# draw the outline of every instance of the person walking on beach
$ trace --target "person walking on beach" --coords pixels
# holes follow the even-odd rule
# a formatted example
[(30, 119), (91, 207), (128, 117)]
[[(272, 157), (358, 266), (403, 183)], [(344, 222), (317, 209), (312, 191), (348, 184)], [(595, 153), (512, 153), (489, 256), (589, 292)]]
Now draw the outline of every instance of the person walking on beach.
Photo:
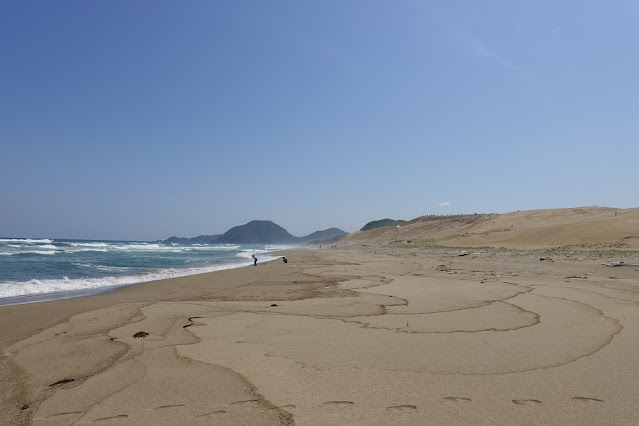
[(253, 256), (254, 262), (254, 266), (256, 266), (258, 260), (254, 254)]

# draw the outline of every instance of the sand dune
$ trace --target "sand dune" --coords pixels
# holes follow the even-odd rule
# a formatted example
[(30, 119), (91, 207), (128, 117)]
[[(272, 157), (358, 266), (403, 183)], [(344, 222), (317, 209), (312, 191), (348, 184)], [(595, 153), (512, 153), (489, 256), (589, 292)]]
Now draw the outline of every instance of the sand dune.
[[(27, 305), (1, 306), (0, 425), (130, 424), (135, 425), (213, 424), (234, 425), (412, 425), (437, 424), (570, 425), (639, 425), (639, 354), (639, 256), (635, 248), (639, 209), (621, 210), (588, 208), (455, 217), (418, 218), (399, 229), (379, 229), (352, 235), (338, 244), (352, 244), (335, 249), (287, 251), (288, 261), (136, 285), (100, 295)], [(486, 248), (470, 249), (460, 258), (458, 249), (425, 246), (429, 244), (535, 247), (584, 243), (588, 254), (559, 251), (543, 261), (535, 251)], [(626, 251), (596, 249), (613, 245)], [(622, 261), (623, 267), (605, 266)]]
[(602, 248), (639, 249), (639, 208), (627, 209), (617, 209), (601, 207), (585, 207), (579, 208), (523, 211), (493, 215), (425, 216), (412, 220), (399, 228), (380, 228), (368, 231), (360, 231), (340, 239), (339, 244), (348, 245), (406, 243), (439, 245), (460, 247), (479, 246), (517, 248), (535, 248), (580, 245), (584, 248)]

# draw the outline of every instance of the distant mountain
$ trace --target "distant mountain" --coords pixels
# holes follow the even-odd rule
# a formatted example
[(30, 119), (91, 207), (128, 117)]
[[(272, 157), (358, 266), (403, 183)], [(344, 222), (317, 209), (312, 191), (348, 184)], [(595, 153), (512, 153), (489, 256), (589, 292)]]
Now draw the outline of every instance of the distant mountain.
[(395, 220), (386, 218), (388, 219), (383, 219), (375, 221), (372, 221), (366, 224), (360, 231), (364, 231), (384, 227), (388, 227), (400, 225), (404, 224), (407, 221), (403, 220)]
[(328, 229), (314, 232), (304, 237), (300, 237), (300, 241), (305, 243), (312, 242), (320, 242), (329, 240), (333, 240), (337, 238), (349, 234), (341, 229), (335, 228), (330, 228)]
[(282, 227), (270, 221), (262, 220), (255, 220), (243, 225), (234, 227), (225, 233), (220, 235), (201, 235), (197, 237), (189, 238), (185, 238), (173, 236), (160, 242), (168, 244), (172, 243), (181, 244), (204, 244), (221, 243), (244, 244), (303, 244), (311, 242), (324, 242), (330, 240), (334, 240), (349, 233), (336, 228), (332, 228), (321, 231), (317, 231), (304, 237), (296, 237), (292, 235)]
[(292, 235), (282, 227), (270, 221), (259, 220), (255, 220), (243, 225), (234, 227), (219, 237), (216, 242), (221, 243), (259, 244), (276, 244), (287, 243), (291, 244), (300, 243), (300, 239)]
[(167, 244), (174, 244), (172, 243), (179, 244), (191, 244), (191, 242), (189, 238), (171, 236), (171, 237), (165, 240), (161, 240), (160, 242)]
[(189, 238), (185, 238), (173, 236), (161, 242), (166, 243), (189, 244), (207, 244), (216, 243), (221, 234), (216, 235), (201, 235), (197, 237)]

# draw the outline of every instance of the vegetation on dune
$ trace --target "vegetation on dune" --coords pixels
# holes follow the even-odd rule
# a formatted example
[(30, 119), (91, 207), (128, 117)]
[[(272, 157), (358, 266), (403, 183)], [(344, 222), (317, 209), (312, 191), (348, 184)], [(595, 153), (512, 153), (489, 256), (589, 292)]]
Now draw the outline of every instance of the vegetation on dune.
[[(554, 247), (534, 249), (523, 249), (499, 247), (479, 246), (447, 246), (422, 242), (405, 242), (398, 242), (380, 246), (395, 249), (421, 249), (430, 251), (443, 252), (471, 251), (493, 253), (504, 253), (506, 252), (520, 256), (533, 256), (543, 258), (549, 258), (586, 259), (634, 257), (639, 256), (639, 250), (624, 249), (611, 242), (609, 247), (605, 244), (593, 244), (588, 248), (582, 248), (587, 244), (582, 244)], [(614, 245), (617, 248), (610, 248)]]
[(407, 221), (403, 220), (395, 220), (388, 218), (369, 222), (365, 226), (360, 229), (361, 231), (365, 231), (378, 228), (387, 227), (391, 227), (404, 224)]

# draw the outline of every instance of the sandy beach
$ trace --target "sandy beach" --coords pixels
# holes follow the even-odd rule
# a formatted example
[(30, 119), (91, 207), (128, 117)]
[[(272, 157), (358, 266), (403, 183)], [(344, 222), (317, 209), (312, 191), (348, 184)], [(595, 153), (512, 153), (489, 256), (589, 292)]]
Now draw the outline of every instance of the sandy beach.
[(0, 123), (2, 186), (0, 193), (0, 426), (193, 426), (202, 425), (373, 426), (410, 425), (639, 426), (639, 148), (636, 113), (639, 109), (639, 54), (639, 1), (592, 2), (438, 1), (0, 1)]
[[(2, 424), (182, 424), (376, 424), (639, 424), (639, 351), (639, 265), (635, 251), (622, 258), (599, 251), (560, 253), (542, 259), (536, 250), (426, 248), (381, 246), (287, 251), (288, 261), (131, 286), (96, 296), (0, 308), (2, 351)], [(624, 261), (615, 268), (601, 263)]]

